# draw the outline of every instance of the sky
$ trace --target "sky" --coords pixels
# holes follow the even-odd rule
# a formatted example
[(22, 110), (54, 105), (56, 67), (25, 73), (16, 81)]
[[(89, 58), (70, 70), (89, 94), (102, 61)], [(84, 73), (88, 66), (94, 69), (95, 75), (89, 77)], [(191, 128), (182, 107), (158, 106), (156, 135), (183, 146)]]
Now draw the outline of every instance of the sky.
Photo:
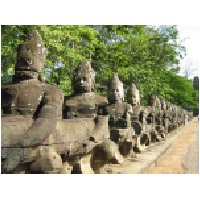
[(182, 68), (179, 74), (180, 75), (184, 75), (184, 68), (188, 69), (189, 67), (189, 71), (194, 72), (188, 77), (191, 79), (193, 79), (193, 77), (198, 75), (199, 73), (199, 45), (200, 31), (200, 27), (197, 25), (178, 25), (179, 35), (181, 41), (182, 39), (182, 45), (186, 47), (186, 55), (184, 59), (182, 61), (181, 59), (180, 65)]

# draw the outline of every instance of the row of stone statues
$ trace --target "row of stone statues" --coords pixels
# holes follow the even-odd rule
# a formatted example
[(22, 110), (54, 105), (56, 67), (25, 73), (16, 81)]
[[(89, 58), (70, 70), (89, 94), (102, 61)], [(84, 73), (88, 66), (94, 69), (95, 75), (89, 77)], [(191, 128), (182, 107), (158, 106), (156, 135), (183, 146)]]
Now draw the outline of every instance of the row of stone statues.
[(38, 32), (34, 30), (29, 33), (26, 40), (19, 47), (17, 51), (17, 61), (12, 84), (2, 86), (2, 101), (1, 105), (2, 113), (2, 128), (1, 145), (2, 173), (102, 173), (101, 168), (107, 163), (122, 163), (126, 157), (133, 159), (136, 157), (136, 153), (140, 153), (148, 146), (165, 138), (167, 134), (182, 125), (187, 123), (186, 117), (189, 113), (179, 107), (164, 101), (153, 95), (149, 97), (148, 106), (144, 106), (140, 105), (140, 96), (139, 91), (133, 83), (127, 93), (127, 102), (124, 101), (124, 93), (123, 84), (119, 79), (118, 75), (114, 74), (108, 84), (108, 98), (95, 94), (95, 72), (88, 61), (84, 61), (80, 62), (74, 72), (72, 83), (74, 93), (70, 96), (64, 97), (61, 91), (54, 86), (45, 84), (41, 75), (41, 72), (44, 65), (46, 54), (46, 49)]

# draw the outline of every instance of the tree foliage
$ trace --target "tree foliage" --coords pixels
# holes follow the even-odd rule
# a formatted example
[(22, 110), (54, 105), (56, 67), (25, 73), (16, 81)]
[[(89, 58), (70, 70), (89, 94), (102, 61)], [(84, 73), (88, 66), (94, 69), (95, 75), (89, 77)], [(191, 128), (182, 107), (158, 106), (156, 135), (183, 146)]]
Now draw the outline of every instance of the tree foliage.
[[(68, 96), (71, 92), (71, 79), (74, 69), (80, 61), (86, 59), (92, 62), (92, 66), (96, 72), (96, 88), (100, 88), (107, 85), (108, 81), (114, 72), (118, 73), (121, 80), (123, 81), (125, 89), (129, 87), (131, 83), (135, 83), (140, 90), (141, 96), (141, 103), (145, 105), (149, 94), (154, 94), (175, 104), (190, 108), (198, 108), (198, 96), (197, 92), (193, 90), (191, 81), (176, 75), (179, 69), (179, 60), (185, 56), (185, 49), (178, 41), (178, 31), (176, 26), (157, 26), (131, 25), (92, 25), (88, 26), (84, 25), (79, 26), (71, 25), (48, 26), (44, 25), (40, 26), (33, 25), (27, 26), (22, 25), (20, 26), (12, 25), (14, 26), (2, 26), (1, 31), (2, 41), (1, 45), (2, 47), (1, 51), (2, 57), (1, 69), (2, 79), (5, 83), (11, 81), (10, 77), (13, 75), (16, 61), (16, 48), (24, 39), (30, 29), (36, 28), (41, 35), (46, 47), (48, 48), (48, 54), (46, 60), (44, 73), (46, 77), (46, 82), (57, 85)], [(101, 90), (100, 94), (106, 94), (106, 92)]]

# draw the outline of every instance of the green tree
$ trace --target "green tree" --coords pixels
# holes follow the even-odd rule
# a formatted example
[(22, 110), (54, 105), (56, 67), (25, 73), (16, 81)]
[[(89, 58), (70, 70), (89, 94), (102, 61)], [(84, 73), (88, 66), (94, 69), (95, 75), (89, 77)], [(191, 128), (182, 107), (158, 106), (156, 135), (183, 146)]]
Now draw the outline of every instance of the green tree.
[(70, 78), (74, 69), (80, 61), (86, 59), (91, 60), (91, 57), (94, 53), (95, 48), (98, 44), (97, 31), (92, 28), (88, 26), (46, 26), (42, 25), (42, 26), (31, 25), (29, 26), (2, 26), (1, 32), (2, 38), (2, 48), (1, 52), (2, 56), (2, 76), (4, 77), (9, 76), (8, 70), (14, 72), (16, 60), (16, 51), (19, 44), (22, 43), (29, 30), (36, 28), (41, 35), (44, 43), (48, 50), (48, 54), (46, 60), (45, 66), (48, 70), (48, 76), (46, 76), (47, 82), (51, 84), (57, 84), (66, 94), (70, 93), (71, 88), (70, 84), (71, 84)]
[(152, 82), (152, 85), (155, 81), (153, 76), (157, 75), (162, 71), (171, 68), (178, 70), (178, 64), (180, 59), (185, 53), (184, 49), (181, 45), (177, 43), (178, 32), (176, 26), (162, 26), (158, 27), (146, 26), (121, 26), (117, 25), (113, 26), (93, 26), (94, 29), (98, 31), (98, 37), (101, 45), (96, 48), (96, 52), (92, 58), (93, 62), (96, 67), (95, 70), (97, 73), (97, 81), (102, 83), (100, 84), (106, 84), (111, 75), (109, 72), (119, 72), (121, 78), (125, 83), (125, 85), (130, 85), (130, 81), (134, 81), (140, 84), (144, 82)]
[(16, 60), (16, 54), (17, 46), (22, 43), (29, 30), (36, 28), (41, 35), (46, 47), (48, 48), (48, 54), (46, 60), (44, 74), (46, 74), (46, 82), (50, 84), (55, 84), (68, 96), (71, 92), (71, 79), (74, 69), (80, 61), (85, 59), (90, 60), (96, 73), (96, 88), (99, 88), (100, 95), (106, 95), (106, 88), (108, 81), (114, 72), (118, 72), (120, 79), (123, 81), (125, 90), (134, 82), (140, 90), (141, 98), (141, 104), (146, 105), (149, 94), (154, 94), (175, 104), (180, 105), (186, 108), (198, 108), (198, 92), (193, 90), (191, 81), (176, 75), (180, 68), (179, 65), (180, 59), (184, 57), (185, 53), (185, 48), (178, 41), (178, 31), (176, 26), (165, 26), (125, 25), (83, 25), (79, 26), (75, 25), (43, 26), (32, 25), (28, 26), (23, 25), (19, 26), (14, 25), (12, 26), (2, 26), (1, 31), (2, 40), (1, 43), (2, 48), (1, 51), (2, 57), (1, 72), (4, 82), (10, 82), (14, 71)]

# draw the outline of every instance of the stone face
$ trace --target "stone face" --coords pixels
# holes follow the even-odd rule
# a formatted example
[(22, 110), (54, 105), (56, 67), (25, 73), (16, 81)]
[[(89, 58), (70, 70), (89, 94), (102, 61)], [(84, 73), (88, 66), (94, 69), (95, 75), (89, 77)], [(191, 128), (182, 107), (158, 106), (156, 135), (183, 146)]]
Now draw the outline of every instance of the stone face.
[(13, 81), (15, 83), (25, 80), (32, 79), (38, 80), (38, 76), (41, 72), (44, 65), (45, 60), (46, 56), (46, 49), (42, 41), (41, 37), (37, 31), (38, 30), (33, 30), (28, 33), (28, 36), (26, 40), (20, 45), (19, 46), (17, 50), (17, 61), (16, 65), (15, 74)]
[(73, 77), (73, 83), (74, 91), (76, 94), (81, 93), (79, 94), (90, 92), (94, 92), (95, 78), (95, 73), (89, 62), (85, 60), (86, 61), (82, 61), (77, 65), (79, 66), (75, 69)]
[(111, 78), (108, 88), (109, 88), (108, 91), (108, 100), (111, 104), (117, 102), (123, 102), (124, 100), (124, 93), (123, 84), (119, 79), (118, 75), (116, 74), (114, 74)]
[(140, 94), (138, 89), (137, 89), (135, 84), (131, 84), (131, 86), (129, 90), (128, 91), (127, 99), (128, 103), (134, 106), (139, 105), (140, 105)]
[(150, 95), (148, 99), (148, 106), (156, 106), (156, 96), (154, 95)]

